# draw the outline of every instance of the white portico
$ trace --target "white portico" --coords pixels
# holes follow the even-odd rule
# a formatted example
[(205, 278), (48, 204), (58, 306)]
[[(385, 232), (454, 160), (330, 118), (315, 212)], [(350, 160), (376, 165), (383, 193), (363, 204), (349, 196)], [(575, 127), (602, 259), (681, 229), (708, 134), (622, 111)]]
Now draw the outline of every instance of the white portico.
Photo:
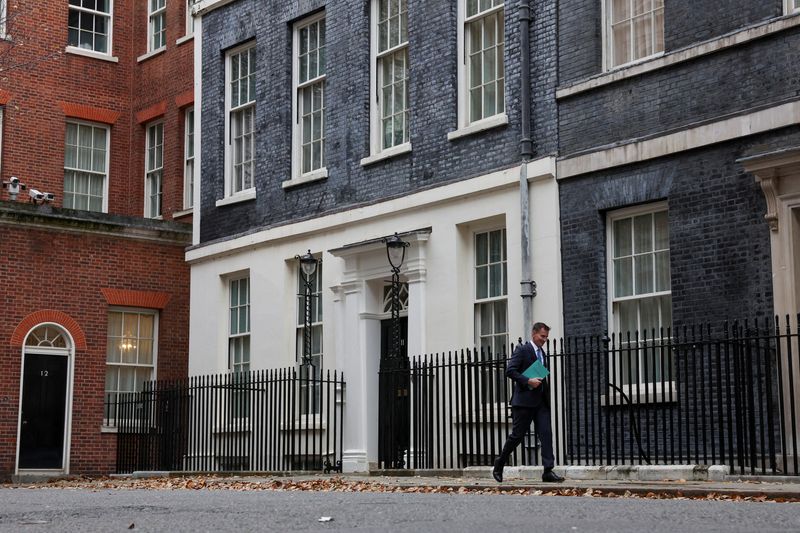
[[(337, 353), (342, 354), (341, 364), (348, 381), (348, 401), (345, 406), (345, 416), (349, 422), (344, 436), (343, 467), (345, 472), (369, 470), (370, 457), (373, 461), (377, 454), (378, 396), (378, 375), (382, 336), (381, 321), (389, 318), (384, 297), (389, 266), (386, 255), (386, 246), (382, 239), (373, 239), (328, 251), (334, 256), (344, 260), (341, 284), (333, 290), (338, 296), (336, 303), (337, 314), (343, 318), (338, 338)], [(409, 354), (425, 354), (426, 296), (426, 249), (432, 228), (426, 228), (402, 234), (401, 238), (410, 244), (401, 271), (401, 279), (408, 287), (407, 307), (400, 314), (408, 319), (408, 334), (405, 340)]]

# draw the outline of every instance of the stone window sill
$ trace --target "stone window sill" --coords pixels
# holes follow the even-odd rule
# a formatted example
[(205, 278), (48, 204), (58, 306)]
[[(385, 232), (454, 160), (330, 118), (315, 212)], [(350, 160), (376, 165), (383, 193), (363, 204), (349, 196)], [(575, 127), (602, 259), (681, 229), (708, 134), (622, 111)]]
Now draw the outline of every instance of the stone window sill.
[(448, 140), (450, 141), (498, 127), (508, 125), (508, 117), (506, 113), (502, 113), (475, 122), (469, 125), (450, 132), (447, 135)]

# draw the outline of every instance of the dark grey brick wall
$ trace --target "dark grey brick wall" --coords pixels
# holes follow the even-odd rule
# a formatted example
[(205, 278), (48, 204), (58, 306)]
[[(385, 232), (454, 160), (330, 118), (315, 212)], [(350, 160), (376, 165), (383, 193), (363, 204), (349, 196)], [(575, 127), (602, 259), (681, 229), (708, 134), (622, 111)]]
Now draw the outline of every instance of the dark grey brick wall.
[[(664, 32), (665, 48), (667, 52), (722, 35), (753, 23), (782, 15), (783, 11), (782, 0), (730, 0), (723, 2), (711, 0), (666, 0), (664, 15), (665, 25)], [(565, 86), (602, 72), (602, 0), (563, 0), (558, 3), (559, 77), (560, 85)]]
[(688, 0), (665, 0), (665, 49), (669, 51), (701, 41), (706, 40), (751, 24), (783, 14), (783, 0), (763, 0), (757, 1), (747, 0), (706, 1)]
[(800, 29), (794, 29), (690, 61), (559, 100), (561, 156), (565, 156), (594, 147), (666, 132), (695, 123), (754, 108), (773, 105), (785, 99), (796, 98), (800, 91), (800, 64), (797, 60), (797, 51), (800, 46)]
[(766, 134), (566, 180), (560, 182), (564, 316), (566, 336), (599, 334), (608, 329), (606, 273), (606, 215), (610, 210), (667, 199), (669, 208), (673, 319), (675, 325), (711, 320), (718, 322), (726, 319), (768, 317), (772, 313), (771, 270), (769, 228), (763, 217), (766, 211), (764, 196), (752, 175), (746, 173), (735, 160), (749, 153), (798, 145), (800, 141), (800, 128), (794, 127)]
[[(520, 134), (518, 1), (506, 1), (506, 109), (510, 125), (449, 142), (446, 134), (457, 127), (457, 25), (456, 4), (450, 0), (409, 0), (410, 119), (412, 152), (362, 168), (359, 161), (369, 155), (369, 101), (370, 95), (369, 4), (367, 0), (292, 1), (280, 0), (240, 0), (203, 17), (203, 73), (201, 242), (209, 241), (404, 194), (421, 189), (519, 164), (519, 140)], [(328, 179), (285, 190), (280, 185), (291, 176), (291, 38), (292, 22), (325, 7), (327, 32), (326, 152)], [(224, 195), (224, 50), (253, 38), (257, 45), (256, 178), (256, 200), (219, 208), (214, 203)], [(535, 2), (532, 49), (532, 128), (536, 156), (553, 153), (557, 147), (554, 90), (556, 80), (554, 3)]]

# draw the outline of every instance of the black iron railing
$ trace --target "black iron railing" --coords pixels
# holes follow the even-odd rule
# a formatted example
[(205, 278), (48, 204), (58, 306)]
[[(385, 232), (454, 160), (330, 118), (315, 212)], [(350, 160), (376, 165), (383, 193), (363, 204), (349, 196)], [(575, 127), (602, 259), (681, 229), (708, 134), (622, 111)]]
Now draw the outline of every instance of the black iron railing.
[[(684, 327), (672, 330), (560, 340), (549, 345), (549, 358), (554, 447), (558, 465), (725, 464), (737, 473), (798, 475), (798, 422), (800, 418), (800, 338), (787, 317), (781, 325), (778, 320)], [(400, 460), (380, 465), (386, 468), (459, 468), (471, 465), (491, 465), (510, 430), (510, 381), (503, 378), (507, 361), (473, 349), (411, 358), (409, 369), (381, 370), (382, 381), (408, 383), (408, 416), (383, 419), (383, 424), (408, 424), (405, 428), (386, 430), (384, 434), (409, 434)], [(511, 461), (515, 464), (536, 465), (540, 460), (536, 435), (530, 433)]]
[[(408, 435), (402, 460), (380, 463), (382, 468), (391, 468), (442, 469), (491, 464), (498, 454), (511, 427), (510, 408), (507, 401), (510, 397), (510, 381), (505, 378), (506, 357), (494, 358), (490, 351), (464, 350), (412, 358), (407, 369), (385, 369), (380, 372), (382, 383), (407, 383), (408, 417), (389, 416), (381, 421), (386, 424), (408, 424), (405, 428), (386, 430), (384, 434)], [(509, 464), (538, 465), (538, 446), (535, 434), (530, 433), (516, 451)]]
[(341, 373), (328, 371), (325, 376), (314, 372), (301, 372), (291, 368), (193, 377), (185, 380), (147, 382), (141, 392), (116, 395), (106, 406), (107, 424), (117, 428), (117, 470), (120, 474), (135, 471), (249, 471), (332, 470), (341, 469), (341, 459), (345, 382)]
[(557, 344), (558, 386), (564, 399), (564, 409), (561, 415), (566, 447), (561, 452), (565, 464), (724, 464), (740, 474), (798, 474), (798, 441), (797, 428), (800, 400), (797, 395), (799, 346), (800, 338), (787, 316), (782, 323), (777, 319), (685, 327), (670, 330), (562, 341)]

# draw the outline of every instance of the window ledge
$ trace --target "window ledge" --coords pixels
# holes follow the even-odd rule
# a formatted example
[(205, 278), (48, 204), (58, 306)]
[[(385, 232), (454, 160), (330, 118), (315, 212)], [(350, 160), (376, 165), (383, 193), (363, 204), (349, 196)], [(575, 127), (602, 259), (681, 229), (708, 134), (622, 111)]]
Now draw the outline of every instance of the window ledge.
[(360, 161), (360, 166), (366, 166), (406, 153), (410, 153), (412, 150), (411, 142), (407, 142), (384, 150), (380, 152), (362, 159)]
[(186, 42), (193, 40), (194, 36), (194, 34), (188, 34), (183, 36), (176, 40), (175, 45), (180, 45)]
[(172, 212), (172, 218), (174, 219), (184, 217), (193, 214), (193, 208), (191, 207), (183, 210)]
[(793, 13), (777, 18), (755, 24), (703, 42), (665, 53), (633, 63), (623, 65), (563, 88), (556, 89), (556, 98), (561, 99), (619, 81), (631, 78), (666, 67), (752, 41), (781, 31), (800, 26), (800, 13)]
[(110, 426), (104, 425), (100, 428), (101, 435), (107, 433), (114, 434), (118, 433), (118, 427), (114, 426)]
[(253, 200), (256, 198), (256, 192), (255, 188), (251, 188), (246, 190), (239, 192), (235, 194), (216, 201), (216, 206), (219, 207), (243, 202)]
[(137, 62), (142, 62), (159, 55), (163, 53), (167, 50), (166, 45), (160, 48), (146, 53), (138, 57), (137, 58)]
[(66, 53), (76, 55), (87, 57), (110, 62), (116, 63), (120, 62), (118, 58), (105, 53), (97, 52), (92, 50), (88, 50), (77, 47), (72, 46), (68, 46), (64, 49)]
[(223, 434), (248, 433), (252, 431), (249, 418), (244, 418), (242, 419), (236, 419), (231, 421), (224, 425), (213, 427), (211, 432), (215, 434)]
[(621, 387), (630, 401), (630, 404), (624, 400), (621, 394), (616, 389), (610, 394), (602, 394), (600, 398), (600, 407), (612, 407), (627, 408), (630, 406), (660, 404), (676, 403), (678, 400), (678, 394), (677, 387), (675, 382), (665, 382), (663, 389), (660, 383), (655, 385), (649, 384), (645, 387), (644, 383), (637, 388), (637, 385)]
[(281, 186), (285, 189), (304, 184), (324, 179), (328, 177), (328, 172), (327, 168), (323, 168), (297, 177), (283, 182)]
[(447, 135), (448, 140), (451, 141), (463, 137), (508, 124), (508, 117), (506, 113), (503, 113), (480, 120), (469, 125), (450, 132)]

